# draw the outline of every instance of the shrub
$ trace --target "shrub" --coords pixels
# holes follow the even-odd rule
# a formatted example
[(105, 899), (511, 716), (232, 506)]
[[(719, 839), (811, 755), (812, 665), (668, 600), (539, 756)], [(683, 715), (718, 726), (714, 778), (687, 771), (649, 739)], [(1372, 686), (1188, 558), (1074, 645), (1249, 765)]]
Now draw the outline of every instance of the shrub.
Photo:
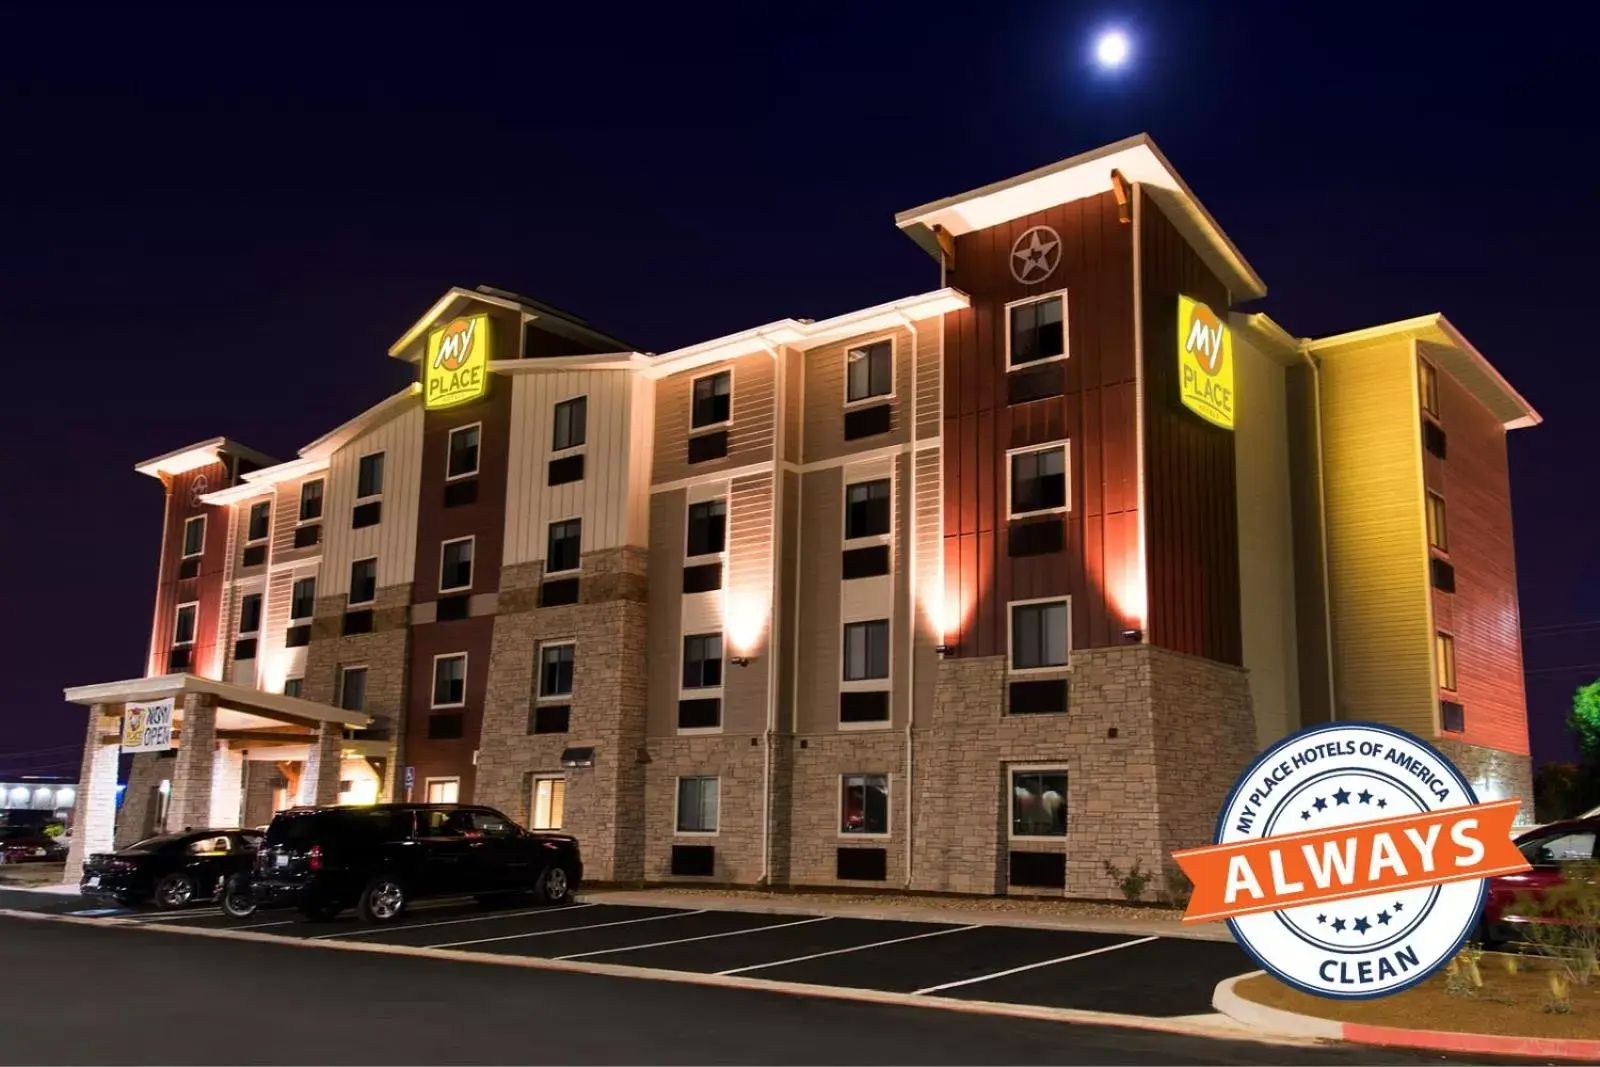
[(65, 833), (65, 825), (60, 822), (52, 822), (45, 825), (43, 832), (46, 836), (55, 839), (61, 838)]
[(1567, 982), (1585, 986), (1600, 970), (1600, 863), (1586, 861), (1562, 864), (1564, 883), (1539, 892), (1518, 894), (1510, 913), (1531, 920), (1524, 925), (1525, 936), (1537, 950), (1557, 963), (1561, 982), (1551, 981), (1552, 1003), (1564, 1003)]
[(1154, 876), (1141, 870), (1142, 861), (1136, 859), (1130, 869), (1124, 872), (1108, 860), (1104, 862), (1104, 869), (1109, 878), (1116, 883), (1126, 899), (1130, 902), (1138, 902)]

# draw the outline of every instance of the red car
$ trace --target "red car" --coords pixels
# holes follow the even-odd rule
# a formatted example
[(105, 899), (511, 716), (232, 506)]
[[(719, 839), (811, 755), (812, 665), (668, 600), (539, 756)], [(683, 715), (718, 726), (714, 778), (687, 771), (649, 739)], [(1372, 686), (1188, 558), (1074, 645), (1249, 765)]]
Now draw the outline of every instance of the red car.
[(1515, 839), (1518, 849), (1532, 866), (1529, 871), (1490, 878), (1479, 940), (1491, 945), (1521, 939), (1521, 927), (1534, 920), (1516, 913), (1515, 902), (1519, 894), (1536, 894), (1565, 882), (1561, 864), (1595, 860), (1597, 842), (1600, 838), (1600, 818), (1588, 817), (1546, 824), (1525, 832)]

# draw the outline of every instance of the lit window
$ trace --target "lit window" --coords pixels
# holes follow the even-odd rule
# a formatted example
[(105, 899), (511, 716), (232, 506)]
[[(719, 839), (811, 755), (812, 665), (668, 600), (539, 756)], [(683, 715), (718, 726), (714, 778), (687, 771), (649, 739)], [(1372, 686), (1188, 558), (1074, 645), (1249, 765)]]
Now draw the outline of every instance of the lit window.
[(843, 639), (843, 680), (858, 681), (884, 679), (889, 678), (889, 625), (886, 619), (845, 624)]
[(545, 570), (546, 575), (578, 571), (581, 566), (581, 519), (573, 519), (549, 524)]
[(270, 502), (260, 502), (253, 505), (249, 511), (247, 531), (247, 541), (252, 543), (266, 540), (270, 531)]
[(384, 462), (384, 453), (378, 452), (361, 457), (358, 464), (357, 499), (363, 499), (381, 494), (383, 490)]
[(426, 796), (426, 802), (432, 804), (453, 804), (459, 802), (459, 792), (460, 782), (459, 778), (444, 778), (442, 779), (428, 779), (425, 784)]
[(1444, 690), (1454, 691), (1457, 687), (1456, 662), (1454, 641), (1451, 635), (1441, 632), (1436, 635), (1436, 653), (1438, 676), (1438, 687)]
[(202, 515), (189, 518), (185, 521), (183, 535), (183, 558), (187, 559), (202, 555), (204, 550), (204, 540), (206, 517)]
[(290, 610), (291, 621), (308, 620), (314, 616), (316, 591), (316, 580), (313, 576), (296, 580), (292, 586)]
[(479, 423), (450, 430), (448, 439), (446, 480), (466, 477), (477, 474), (479, 469), (479, 447), (481, 427)]
[(679, 778), (678, 789), (676, 829), (680, 833), (716, 833), (718, 828), (719, 779), (715, 777)]
[(880, 774), (847, 774), (842, 780), (841, 817), (841, 833), (850, 834), (883, 835), (889, 833), (889, 793), (888, 776)]
[(558, 776), (546, 777), (536, 777), (534, 781), (531, 829), (538, 831), (557, 831), (562, 829), (564, 818), (565, 778)]
[(692, 386), (692, 411), (691, 428), (699, 428), (729, 422), (731, 417), (731, 372), (725, 371), (695, 380)]
[(253, 635), (259, 633), (262, 610), (262, 593), (252, 593), (242, 597), (240, 603), (239, 627), (238, 632), (241, 637)]
[(721, 634), (686, 635), (683, 643), (682, 689), (715, 688), (722, 685), (723, 665), (723, 642)]
[(1054, 669), (1067, 666), (1070, 653), (1070, 630), (1069, 601), (1061, 600), (1013, 605), (1011, 609), (1011, 669), (1016, 670)]
[(892, 372), (893, 346), (890, 340), (884, 340), (869, 345), (848, 350), (846, 357), (847, 387), (847, 403), (892, 394)]
[(1010, 515), (1015, 517), (1039, 513), (1065, 510), (1067, 506), (1066, 446), (1062, 444), (1036, 450), (1016, 453), (1011, 456)]
[(719, 499), (694, 503), (689, 506), (686, 556), (692, 557), (722, 553), (725, 549), (726, 529), (726, 502)]
[(319, 519), (322, 513), (324, 481), (320, 479), (304, 482), (300, 488), (299, 507), (299, 521), (303, 523)]
[(351, 606), (370, 603), (375, 600), (376, 588), (376, 558), (369, 558), (352, 562), (350, 585), (348, 599)]
[(472, 583), (472, 573), (474, 538), (469, 537), (443, 542), (441, 552), (440, 592), (470, 589)]
[(574, 652), (575, 646), (571, 643), (544, 645), (540, 651), (540, 661), (538, 683), (538, 695), (540, 699), (567, 697), (573, 692)]
[(1426, 360), (1418, 359), (1419, 383), (1419, 393), (1422, 409), (1431, 415), (1438, 417), (1438, 381), (1436, 368)]
[(1426, 514), (1429, 545), (1440, 551), (1448, 551), (1445, 503), (1443, 497), (1430, 491), (1427, 495), (1427, 509)]
[(1015, 770), (1011, 776), (1011, 837), (1065, 837), (1067, 833), (1067, 789), (1068, 775), (1065, 769)]
[(467, 655), (462, 653), (435, 657), (433, 663), (434, 669), (432, 707), (451, 707), (464, 705), (467, 667)]
[(580, 446), (586, 444), (586, 429), (587, 397), (579, 397), (555, 404), (553, 421), (554, 427), (552, 447), (556, 452)]
[(1013, 368), (1065, 355), (1065, 317), (1064, 296), (1056, 295), (1038, 300), (1011, 306), (1009, 310), (1009, 366)]
[(367, 676), (367, 667), (343, 667), (340, 674), (339, 699), (339, 707), (345, 711), (364, 711)]
[(173, 642), (174, 646), (185, 646), (194, 644), (197, 624), (198, 603), (186, 603), (178, 606), (176, 612)]
[(850, 539), (889, 534), (891, 527), (891, 484), (888, 478), (848, 485), (846, 491), (845, 538)]

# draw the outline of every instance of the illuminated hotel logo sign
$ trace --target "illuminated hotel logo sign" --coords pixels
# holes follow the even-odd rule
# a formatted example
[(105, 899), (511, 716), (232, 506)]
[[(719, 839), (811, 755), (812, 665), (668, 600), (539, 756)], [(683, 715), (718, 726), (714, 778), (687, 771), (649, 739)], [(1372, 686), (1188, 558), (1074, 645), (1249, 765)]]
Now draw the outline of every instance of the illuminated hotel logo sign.
[(1180, 395), (1183, 405), (1212, 424), (1230, 430), (1234, 429), (1234, 374), (1231, 331), (1226, 322), (1206, 305), (1181, 294), (1178, 299), (1178, 360)]
[(489, 316), (481, 314), (457, 319), (429, 333), (424, 370), (425, 407), (431, 409), (451, 407), (477, 399), (484, 395), (487, 386), (489, 351)]

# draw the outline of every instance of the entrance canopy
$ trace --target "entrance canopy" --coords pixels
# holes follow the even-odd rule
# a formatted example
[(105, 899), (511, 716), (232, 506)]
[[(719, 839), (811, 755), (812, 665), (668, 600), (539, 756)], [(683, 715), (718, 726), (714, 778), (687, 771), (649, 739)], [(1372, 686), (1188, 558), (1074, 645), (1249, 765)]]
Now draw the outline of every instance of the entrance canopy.
[(175, 698), (174, 720), (182, 722), (184, 695), (199, 694), (213, 697), (217, 708), (216, 723), (219, 739), (244, 740), (254, 731), (280, 731), (286, 726), (314, 732), (326, 723), (356, 730), (368, 726), (372, 719), (366, 714), (298, 698), (189, 674), (172, 674), (67, 688), (63, 691), (67, 702), (84, 706), (121, 704), (131, 701), (151, 701)]

